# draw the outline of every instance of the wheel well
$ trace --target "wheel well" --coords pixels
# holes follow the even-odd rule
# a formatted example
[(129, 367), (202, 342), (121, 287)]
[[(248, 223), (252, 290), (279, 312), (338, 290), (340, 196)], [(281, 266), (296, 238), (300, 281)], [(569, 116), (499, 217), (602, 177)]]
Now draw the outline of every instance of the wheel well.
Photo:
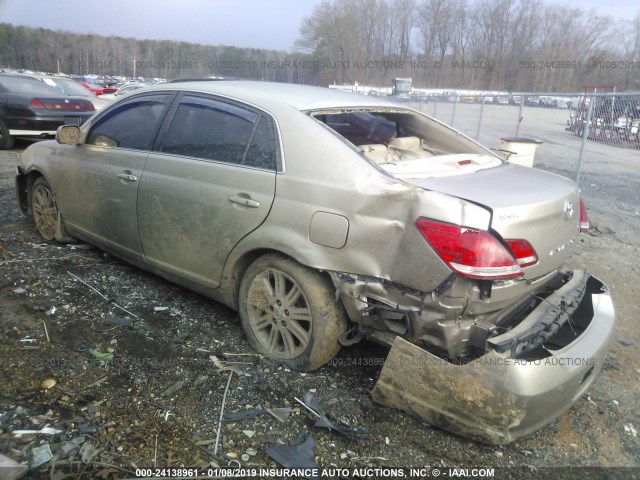
[(296, 259), (280, 251), (271, 249), (259, 249), (248, 252), (235, 262), (231, 274), (231, 281), (233, 308), (238, 311), (239, 307), (239, 297), (240, 285), (245, 272), (256, 259), (267, 254), (276, 254), (293, 261), (301, 265), (316, 271), (331, 284), (332, 282), (330, 275), (326, 271), (318, 269), (314, 267), (310, 267), (300, 262)]
[(31, 214), (31, 196), (29, 193), (31, 190), (33, 183), (39, 178), (44, 177), (44, 175), (38, 171), (34, 170), (27, 175), (26, 184), (27, 200), (28, 210)]
[(22, 177), (18, 177), (18, 199), (21, 212), (26, 216), (31, 215), (31, 196), (29, 193), (34, 182), (39, 178), (44, 176), (40, 172), (35, 170), (30, 172)]
[(27, 185), (30, 189), (31, 185), (39, 178), (44, 176), (42, 173), (36, 170), (29, 172), (27, 176)]

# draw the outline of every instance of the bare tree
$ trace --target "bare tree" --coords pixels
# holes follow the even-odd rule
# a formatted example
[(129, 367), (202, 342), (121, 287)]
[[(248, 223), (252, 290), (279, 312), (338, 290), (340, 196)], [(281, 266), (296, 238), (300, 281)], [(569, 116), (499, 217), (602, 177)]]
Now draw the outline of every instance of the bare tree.
[[(619, 22), (615, 37), (619, 42), (622, 48), (624, 62), (630, 62), (623, 65), (636, 66), (636, 62), (640, 63), (640, 11), (638, 11), (633, 19), (626, 19)], [(640, 86), (640, 82), (637, 78), (637, 68), (624, 68), (624, 89), (637, 88)]]
[[(217, 45), (196, 45), (183, 42), (140, 40), (131, 38), (107, 37), (0, 24), (0, 66), (54, 72), (59, 71), (75, 74), (129, 75), (172, 78), (213, 74), (231, 77), (320, 84), (343, 83), (388, 86), (393, 76), (414, 76), (415, 85), (446, 88), (496, 89), (514, 91), (575, 91), (588, 84), (617, 84), (621, 89), (640, 88), (635, 61), (640, 62), (640, 13), (634, 18), (614, 23), (610, 18), (576, 8), (547, 3), (543, 0), (322, 0), (300, 26), (296, 52), (282, 52)], [(623, 61), (622, 69), (610, 65), (612, 60)], [(189, 65), (186, 70), (172, 65)]]

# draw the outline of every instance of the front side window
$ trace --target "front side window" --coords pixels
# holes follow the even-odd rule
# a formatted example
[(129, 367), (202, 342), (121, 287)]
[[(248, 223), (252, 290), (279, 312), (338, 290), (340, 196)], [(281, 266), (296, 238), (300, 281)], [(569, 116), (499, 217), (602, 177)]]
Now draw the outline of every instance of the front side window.
[(189, 96), (185, 96), (176, 110), (164, 140), (162, 151), (167, 153), (233, 164), (244, 165), (275, 170), (276, 149), (272, 120), (254, 111), (232, 104), (208, 98)]
[(115, 147), (139, 150), (150, 150), (153, 145), (157, 132), (164, 115), (165, 109), (170, 98), (171, 94), (155, 94), (136, 98), (106, 112), (96, 122), (91, 128), (87, 137), (86, 144), (107, 147)]

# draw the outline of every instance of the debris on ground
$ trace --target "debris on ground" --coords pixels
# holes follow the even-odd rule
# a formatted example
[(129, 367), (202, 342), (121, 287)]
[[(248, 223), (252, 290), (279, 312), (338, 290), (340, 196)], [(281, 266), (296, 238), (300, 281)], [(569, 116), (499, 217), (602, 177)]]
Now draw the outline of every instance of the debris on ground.
[(640, 246), (618, 243), (612, 235), (585, 236), (578, 247), (578, 259), (597, 274), (615, 280), (616, 307), (620, 306), (620, 327), (601, 375), (583, 398), (558, 420), (509, 446), (494, 448), (468, 441), (426, 425), (408, 415), (373, 403), (370, 395), (389, 350), (367, 341), (342, 350), (334, 362), (311, 373), (296, 372), (253, 351), (242, 334), (237, 313), (211, 300), (177, 286), (80, 242), (69, 246), (41, 240), (31, 221), (22, 217), (17, 209), (13, 179), (18, 150), (0, 153), (0, 389), (0, 464), (5, 478), (54, 478), (95, 479), (135, 478), (137, 468), (242, 466), (271, 467), (291, 465), (345, 468), (384, 466), (532, 466), (640, 466), (640, 441), (636, 429), (640, 399), (632, 387), (638, 380), (636, 313), (640, 282), (618, 281), (630, 267), (628, 259), (640, 257)]
[(275, 446), (267, 449), (267, 455), (274, 460), (280, 465), (284, 467), (299, 469), (318, 469), (314, 459), (314, 448), (315, 442), (313, 437), (308, 431), (301, 431), (291, 444), (284, 446)]

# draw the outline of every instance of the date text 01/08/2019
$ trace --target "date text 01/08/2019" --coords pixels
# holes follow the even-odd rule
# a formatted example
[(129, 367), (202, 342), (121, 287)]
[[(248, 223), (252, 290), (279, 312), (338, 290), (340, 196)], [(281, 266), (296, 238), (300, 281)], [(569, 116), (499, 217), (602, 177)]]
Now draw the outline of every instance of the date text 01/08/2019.
[(170, 468), (136, 469), (136, 476), (150, 478), (197, 477), (206, 476), (212, 478), (292, 478), (303, 477), (310, 478), (314, 477), (347, 478), (357, 477), (364, 478), (398, 478), (413, 477), (424, 478), (428, 477), (437, 478), (441, 476), (458, 477), (495, 477), (495, 468), (452, 469), (442, 470), (438, 468), (425, 467), (413, 468), (396, 468), (374, 467), (352, 468), (250, 468), (217, 467), (204, 470), (196, 469), (174, 469)]
[(206, 476), (212, 478), (288, 478), (304, 477), (308, 478), (321, 476), (338, 478), (343, 477), (350, 477), (357, 472), (359, 476), (376, 477), (402, 477), (406, 476), (405, 470), (401, 468), (382, 468), (348, 469), (333, 468), (329, 469), (311, 468), (246, 468), (230, 466), (204, 469), (182, 468), (140, 468), (135, 471), (136, 477), (157, 478), (172, 478), (176, 477), (191, 478)]

